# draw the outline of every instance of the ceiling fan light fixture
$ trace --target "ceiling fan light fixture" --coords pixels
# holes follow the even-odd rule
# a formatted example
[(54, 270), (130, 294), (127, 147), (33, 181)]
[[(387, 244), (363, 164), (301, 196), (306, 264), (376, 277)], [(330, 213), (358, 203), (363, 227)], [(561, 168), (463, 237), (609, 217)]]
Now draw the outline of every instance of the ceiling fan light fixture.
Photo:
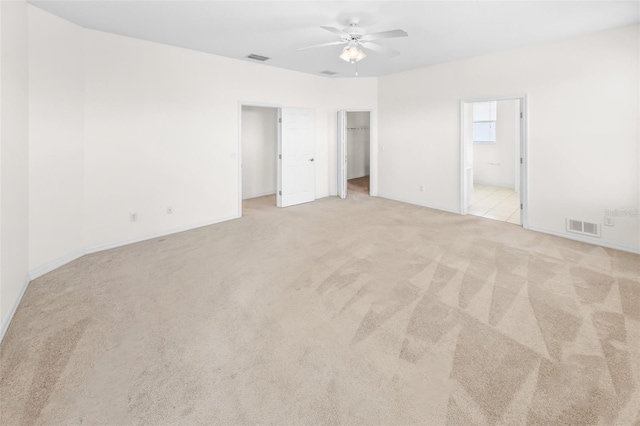
[(340, 58), (347, 62), (354, 63), (359, 61), (365, 58), (366, 56), (362, 50), (358, 48), (357, 44), (351, 44), (345, 48), (340, 56)]

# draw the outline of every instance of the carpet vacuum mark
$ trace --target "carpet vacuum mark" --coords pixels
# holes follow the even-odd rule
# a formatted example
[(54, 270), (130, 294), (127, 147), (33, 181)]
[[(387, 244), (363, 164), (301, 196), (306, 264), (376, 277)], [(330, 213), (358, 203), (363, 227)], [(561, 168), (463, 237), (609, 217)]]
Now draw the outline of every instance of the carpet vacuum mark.
[(8, 425), (47, 424), (179, 425), (208, 424), (543, 424), (547, 425), (598, 424), (637, 425), (640, 419), (640, 256), (528, 231), (511, 224), (457, 215), (354, 193), (345, 200), (326, 198), (308, 204), (277, 210), (273, 196), (244, 201), (244, 218), (85, 256), (31, 282), (0, 349), (0, 423)]

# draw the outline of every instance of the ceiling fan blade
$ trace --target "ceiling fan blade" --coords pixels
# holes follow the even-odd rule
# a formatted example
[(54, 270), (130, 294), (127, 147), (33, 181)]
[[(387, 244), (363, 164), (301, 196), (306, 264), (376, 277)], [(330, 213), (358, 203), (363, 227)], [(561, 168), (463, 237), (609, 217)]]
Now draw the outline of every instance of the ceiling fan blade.
[(396, 51), (380, 45), (374, 43), (368, 42), (363, 42), (362, 41), (361, 46), (372, 51), (386, 55), (390, 57), (396, 56), (400, 54), (400, 52)]
[(368, 34), (362, 37), (360, 41), (369, 41), (390, 38), (404, 37), (408, 36), (407, 32), (401, 29), (393, 30), (375, 33)]
[(348, 37), (348, 34), (341, 30), (333, 27), (325, 26), (321, 26), (320, 28), (324, 29), (338, 35), (342, 37)]
[(297, 51), (300, 51), (309, 49), (322, 47), (336, 45), (345, 44), (348, 42), (346, 41), (338, 41), (336, 42), (331, 42), (315, 45), (305, 47), (297, 49)]

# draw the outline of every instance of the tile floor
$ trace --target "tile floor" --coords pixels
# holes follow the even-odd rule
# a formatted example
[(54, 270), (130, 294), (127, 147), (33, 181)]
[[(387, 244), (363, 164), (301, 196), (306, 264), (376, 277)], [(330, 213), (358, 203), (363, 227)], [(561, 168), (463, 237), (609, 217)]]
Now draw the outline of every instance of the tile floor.
[(519, 208), (520, 200), (520, 194), (509, 188), (496, 187), (486, 185), (474, 184), (474, 189), (471, 194), (470, 203), (468, 209), (468, 214), (479, 216), (495, 220), (521, 225)]

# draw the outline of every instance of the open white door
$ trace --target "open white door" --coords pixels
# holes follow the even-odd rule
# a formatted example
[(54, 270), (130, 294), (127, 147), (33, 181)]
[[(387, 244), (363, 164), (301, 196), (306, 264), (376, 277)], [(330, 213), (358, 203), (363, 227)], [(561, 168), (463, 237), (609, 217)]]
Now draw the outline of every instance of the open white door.
[(280, 108), (279, 113), (279, 129), (278, 148), (279, 152), (278, 169), (278, 184), (277, 207), (285, 207), (313, 201), (315, 200), (315, 167), (314, 150), (315, 146), (314, 111), (309, 109), (289, 108)]
[(340, 198), (345, 199), (347, 195), (347, 172), (348, 168), (347, 161), (347, 137), (346, 133), (347, 125), (347, 115), (346, 111), (338, 111), (337, 116), (337, 194)]

